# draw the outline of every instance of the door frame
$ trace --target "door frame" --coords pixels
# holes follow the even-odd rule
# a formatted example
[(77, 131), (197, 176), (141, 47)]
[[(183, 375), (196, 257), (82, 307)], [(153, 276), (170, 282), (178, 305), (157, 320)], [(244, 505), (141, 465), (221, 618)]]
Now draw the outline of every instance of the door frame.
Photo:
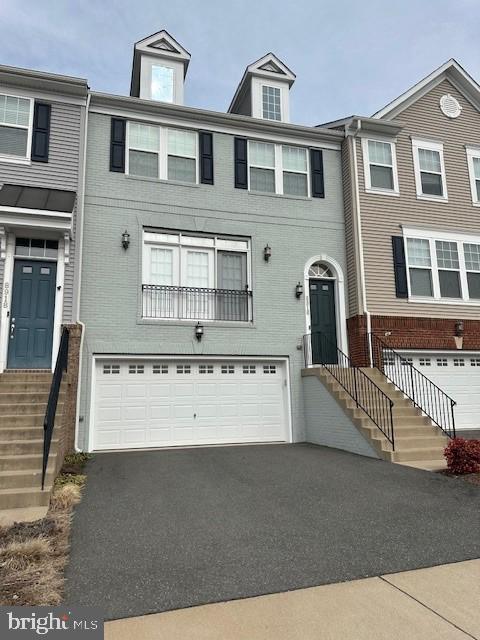
[(327, 265), (331, 270), (334, 277), (330, 279), (334, 282), (334, 291), (336, 322), (337, 338), (338, 348), (348, 356), (348, 347), (346, 319), (345, 285), (343, 271), (338, 262), (326, 254), (321, 254), (312, 257), (307, 262), (304, 269), (304, 287), (305, 309), (305, 328), (308, 335), (311, 331), (311, 311), (310, 306), (309, 283), (310, 279), (316, 279), (309, 276), (309, 270), (312, 265), (317, 262), (321, 262)]
[[(12, 297), (15, 256), (15, 248), (16, 238), (21, 232), (8, 231), (7, 233), (4, 269), (3, 292), (0, 316), (0, 374), (6, 369), (7, 365), (9, 340), (10, 316)], [(57, 267), (55, 289), (55, 302), (52, 347), (51, 368), (53, 372), (55, 365), (55, 357), (59, 347), (63, 312), (65, 261), (66, 254), (65, 247), (65, 241), (63, 236), (57, 236), (53, 239), (58, 240), (58, 254), (56, 259), (38, 258), (38, 260), (49, 262), (56, 262)], [(25, 230), (26, 237), (36, 237), (33, 229)], [(18, 259), (36, 260), (37, 259), (23, 256)], [(43, 236), (42, 232), (39, 228), (39, 237)]]

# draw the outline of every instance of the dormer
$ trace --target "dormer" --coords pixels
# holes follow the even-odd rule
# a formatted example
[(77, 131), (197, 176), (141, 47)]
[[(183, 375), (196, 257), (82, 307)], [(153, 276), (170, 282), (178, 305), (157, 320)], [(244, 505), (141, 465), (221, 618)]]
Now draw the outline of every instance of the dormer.
[(130, 95), (134, 97), (168, 103), (182, 105), (184, 100), (184, 81), (191, 56), (167, 31), (162, 30), (136, 43), (134, 49)]
[(260, 59), (248, 66), (236, 91), (228, 111), (230, 113), (245, 115), (274, 121), (289, 122), (289, 91), (295, 80), (295, 74), (278, 58), (272, 53), (268, 53)]

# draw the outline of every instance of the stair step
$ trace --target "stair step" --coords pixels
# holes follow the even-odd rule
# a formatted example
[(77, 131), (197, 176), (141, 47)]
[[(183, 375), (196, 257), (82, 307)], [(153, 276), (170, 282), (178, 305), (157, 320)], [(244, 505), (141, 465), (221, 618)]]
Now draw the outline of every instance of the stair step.
[(0, 509), (8, 509), (21, 508), (33, 506), (47, 506), (50, 500), (51, 486), (46, 486), (45, 490), (42, 491), (40, 487), (34, 488), (0, 489)]
[(447, 464), (445, 459), (431, 460), (420, 460), (404, 462), (399, 462), (399, 464), (428, 471), (439, 471), (443, 470), (447, 468)]
[(399, 462), (421, 460), (437, 460), (443, 457), (444, 446), (434, 446), (436, 447), (406, 449), (399, 451), (397, 449), (393, 452), (391, 452), (391, 459), (394, 461)]
[[(37, 402), (33, 403), (8, 404), (6, 403), (0, 405), (0, 412), (4, 415), (26, 415), (33, 414), (44, 413), (46, 408), (47, 403), (46, 401), (42, 403)], [(63, 409), (63, 402), (59, 401), (57, 407), (57, 411)]]
[[(34, 391), (12, 392), (4, 392), (0, 388), (0, 411), (4, 405), (15, 404), (42, 404), (46, 405), (49, 397), (49, 392), (43, 392), (39, 393)], [(63, 398), (65, 394), (60, 392), (59, 398)]]
[(17, 414), (9, 415), (0, 414), (0, 428), (32, 427), (43, 426), (45, 415), (45, 411), (42, 412), (18, 415)]
[[(0, 471), (0, 489), (33, 488), (37, 488), (41, 486), (41, 468), (33, 469)], [(47, 471), (46, 478), (46, 484), (52, 484), (53, 480), (53, 471), (51, 468)]]
[(19, 393), (23, 392), (36, 393), (49, 393), (51, 385), (51, 382), (38, 382), (34, 381), (26, 382), (11, 382), (6, 380), (2, 380), (0, 375), (0, 393)]
[[(20, 440), (0, 441), (0, 451), (1, 455), (12, 455), (16, 454), (23, 455), (36, 454), (43, 453), (43, 437), (42, 439), (28, 440)], [(58, 444), (58, 439), (52, 439), (51, 444), (51, 450)]]
[(448, 443), (447, 437), (442, 435), (427, 437), (418, 436), (410, 437), (398, 437), (398, 434), (395, 434), (395, 450), (398, 451), (416, 449), (431, 448), (438, 449), (440, 446), (443, 450)]
[[(21, 470), (40, 468), (42, 467), (43, 454), (26, 454), (22, 455), (14, 454), (5, 454), (0, 452), (0, 471)], [(51, 449), (49, 457), (49, 466), (53, 467), (56, 463), (56, 451), (52, 450)]]
[(0, 385), (4, 382), (47, 382), (51, 383), (52, 377), (52, 373), (43, 373), (27, 372), (17, 371), (15, 372), (5, 372), (0, 375)]
[(43, 426), (26, 427), (20, 426), (22, 427), (0, 427), (0, 442), (6, 442), (10, 440), (32, 440), (39, 439), (43, 438), (44, 431)]

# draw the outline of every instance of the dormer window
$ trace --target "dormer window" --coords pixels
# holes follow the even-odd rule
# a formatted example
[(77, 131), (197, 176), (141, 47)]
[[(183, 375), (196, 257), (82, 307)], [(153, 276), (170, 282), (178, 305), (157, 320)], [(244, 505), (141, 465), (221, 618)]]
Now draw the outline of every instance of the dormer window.
[(174, 103), (174, 69), (169, 67), (153, 64), (151, 65), (151, 99), (170, 103)]
[(274, 87), (266, 85), (262, 85), (262, 96), (263, 118), (271, 120), (281, 121), (281, 89), (278, 87)]

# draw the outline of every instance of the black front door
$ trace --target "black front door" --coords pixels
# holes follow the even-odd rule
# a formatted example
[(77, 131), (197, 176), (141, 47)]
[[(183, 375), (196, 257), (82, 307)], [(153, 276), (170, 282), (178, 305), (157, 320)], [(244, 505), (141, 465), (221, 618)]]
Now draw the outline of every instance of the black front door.
[(56, 273), (56, 263), (31, 260), (15, 260), (12, 297), (8, 354), (8, 368), (16, 369), (31, 368), (50, 368), (53, 337)]
[(338, 360), (337, 351), (336, 319), (335, 304), (335, 283), (333, 280), (311, 279), (309, 283), (311, 323), (312, 345), (312, 364), (336, 364)]

